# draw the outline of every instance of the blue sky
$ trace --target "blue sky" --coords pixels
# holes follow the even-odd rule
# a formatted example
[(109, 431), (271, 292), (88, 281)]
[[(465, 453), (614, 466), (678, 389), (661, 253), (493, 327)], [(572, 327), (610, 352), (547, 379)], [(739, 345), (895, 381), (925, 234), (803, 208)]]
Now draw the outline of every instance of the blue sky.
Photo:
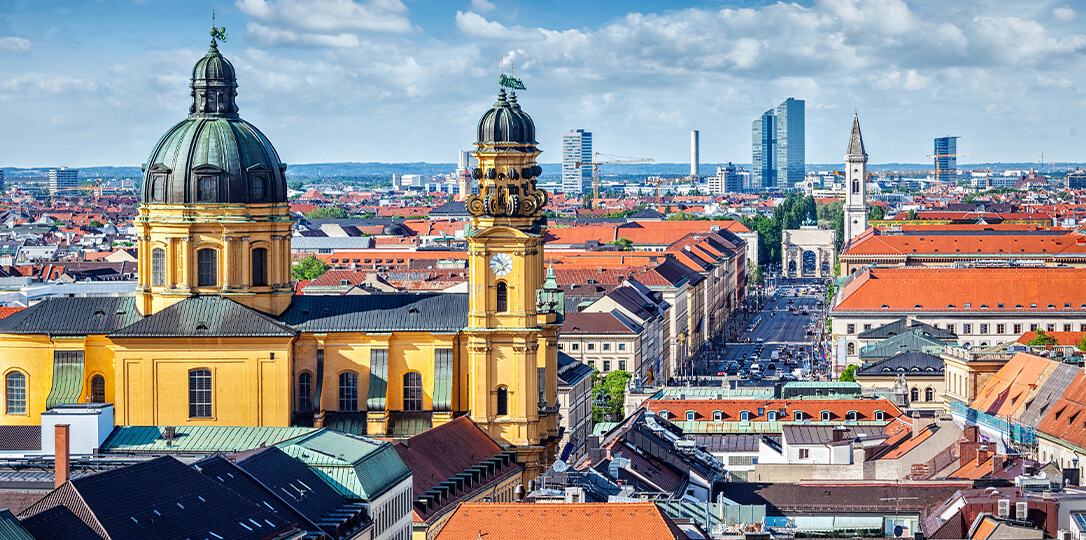
[(702, 163), (750, 162), (751, 120), (789, 96), (807, 100), (807, 162), (838, 162), (844, 154), (853, 111), (858, 110), (872, 162), (925, 162), (935, 136), (959, 135), (963, 162), (1046, 160), (1086, 162), (1086, 1), (918, 0), (822, 0), (797, 2), (406, 0), (108, 0), (96, 1), (0, 0), (0, 166), (137, 165), (144, 161), (160, 135), (187, 113), (191, 65), (206, 52), (212, 8), (231, 38), (220, 48), (238, 69), (240, 114), (265, 132), (287, 163), (342, 161), (456, 161), (456, 150), (471, 148), (476, 120), (494, 100), (499, 65), (503, 57), (528, 88), (519, 100), (536, 121), (543, 162), (560, 161), (560, 133), (579, 127), (593, 132), (597, 151), (681, 163), (689, 158), (689, 130), (700, 129)]

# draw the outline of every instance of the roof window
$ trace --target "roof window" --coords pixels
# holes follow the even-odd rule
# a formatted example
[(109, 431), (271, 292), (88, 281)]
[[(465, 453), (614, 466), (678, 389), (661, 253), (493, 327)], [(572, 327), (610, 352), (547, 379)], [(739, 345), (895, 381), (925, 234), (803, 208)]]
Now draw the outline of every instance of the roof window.
[(997, 306), (999, 309), (1003, 309), (1004, 307), (1004, 303), (998, 303)]
[[(947, 307), (949, 309), (954, 309), (957, 307), (953, 304), (948, 304)], [(965, 306), (968, 307), (968, 306), (969, 305)]]
[(915, 304), (914, 307), (914, 309), (922, 309), (922, 305), (920, 304)]

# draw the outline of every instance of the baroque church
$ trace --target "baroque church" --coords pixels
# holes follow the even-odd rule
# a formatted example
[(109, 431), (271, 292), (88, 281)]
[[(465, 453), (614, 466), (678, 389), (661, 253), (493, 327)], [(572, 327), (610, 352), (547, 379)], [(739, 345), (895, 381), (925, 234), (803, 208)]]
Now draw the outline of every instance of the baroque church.
[(533, 120), (504, 88), (477, 124), (478, 194), (466, 199), (473, 220), (468, 231), (470, 277), (468, 294), (379, 294), (364, 296), (294, 296), (290, 274), (292, 221), (289, 215), (284, 165), (268, 138), (238, 115), (236, 72), (212, 40), (209, 52), (193, 67), (189, 115), (163, 135), (145, 165), (142, 198), (136, 222), (139, 255), (138, 282), (134, 297), (53, 298), (0, 320), (0, 368), (5, 380), (2, 424), (38, 424), (42, 412), (60, 403), (113, 402), (118, 425), (323, 426), (372, 436), (406, 437), (466, 415), (500, 443), (516, 450), (529, 480), (553, 462), (559, 437), (557, 397), (557, 332), (561, 324), (563, 299), (552, 274), (543, 269), (546, 192), (536, 188), (538, 150)]

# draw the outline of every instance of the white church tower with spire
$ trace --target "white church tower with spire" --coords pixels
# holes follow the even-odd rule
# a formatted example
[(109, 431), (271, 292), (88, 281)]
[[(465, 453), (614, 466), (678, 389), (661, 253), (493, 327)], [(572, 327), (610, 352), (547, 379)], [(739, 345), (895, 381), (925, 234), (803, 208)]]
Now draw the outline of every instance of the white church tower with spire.
[(847, 242), (867, 229), (866, 166), (868, 160), (861, 134), (857, 113), (854, 118), (848, 150), (845, 157), (846, 173), (846, 196), (843, 210), (844, 214), (844, 236), (843, 241)]

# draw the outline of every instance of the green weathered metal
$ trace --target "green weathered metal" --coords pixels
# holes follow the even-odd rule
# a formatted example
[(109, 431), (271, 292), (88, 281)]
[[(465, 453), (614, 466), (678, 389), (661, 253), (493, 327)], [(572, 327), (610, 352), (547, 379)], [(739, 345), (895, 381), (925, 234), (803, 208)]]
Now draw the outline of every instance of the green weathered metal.
[(411, 471), (402, 460), (391, 443), (322, 429), (309, 435), (277, 445), (283, 451), (306, 464), (325, 479), (334, 489), (352, 500), (373, 500), (410, 476)]
[(369, 389), (367, 399), (367, 410), (374, 411), (384, 411), (387, 396), (388, 374), (388, 349), (371, 349), (370, 374)]
[(100, 448), (103, 452), (120, 453), (187, 453), (238, 452), (275, 444), (315, 432), (319, 428), (297, 427), (245, 427), (223, 426), (173, 426), (174, 437), (168, 440), (164, 437), (166, 426), (117, 426)]
[(6, 508), (0, 511), (0, 539), (9, 540), (35, 540), (21, 525), (18, 519)]
[(453, 353), (452, 349), (436, 349), (434, 353), (434, 375), (433, 410), (436, 412), (450, 412), (452, 404), (453, 369)]
[(51, 390), (46, 402), (46, 409), (62, 404), (78, 403), (83, 387), (84, 363), (84, 351), (55, 351), (54, 356), (54, 361)]

